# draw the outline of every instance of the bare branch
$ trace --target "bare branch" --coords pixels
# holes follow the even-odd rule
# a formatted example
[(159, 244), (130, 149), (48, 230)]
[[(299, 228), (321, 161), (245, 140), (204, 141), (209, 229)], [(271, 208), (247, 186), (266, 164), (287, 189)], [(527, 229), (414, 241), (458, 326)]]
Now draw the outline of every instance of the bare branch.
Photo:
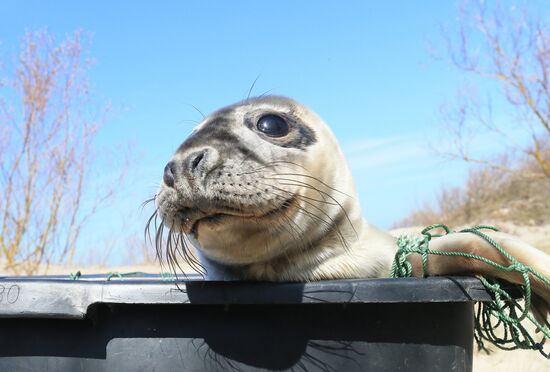
[[(544, 147), (550, 137), (550, 93), (548, 79), (550, 72), (550, 25), (529, 12), (526, 7), (514, 11), (501, 7), (499, 2), (492, 6), (487, 1), (464, 1), (459, 9), (459, 29), (456, 37), (444, 35), (450, 60), (457, 68), (478, 81), (493, 81), (499, 84), (501, 97), (495, 97), (504, 111), (509, 113), (508, 120), (501, 117), (495, 118), (490, 114), (491, 98), (483, 100), (462, 91), (455, 107), (454, 117), (444, 117), (447, 133), (453, 136), (455, 158), (475, 163), (489, 165), (496, 169), (501, 166), (471, 153), (468, 144), (474, 134), (488, 134), (500, 137), (502, 146), (510, 149), (517, 154), (527, 155), (539, 164), (539, 173), (550, 178), (550, 165), (543, 154), (548, 149)], [(518, 130), (525, 131), (527, 135), (520, 142), (517, 137)]]
[(84, 57), (84, 50), (81, 33), (77, 32), (58, 44), (44, 31), (28, 33), (23, 40), (17, 64), (12, 77), (3, 79), (1, 89), (9, 89), (9, 101), (0, 99), (0, 159), (0, 246), (5, 266), (16, 273), (33, 274), (42, 264), (72, 262), (80, 231), (87, 220), (107, 200), (112, 197), (114, 189), (105, 189), (97, 199), (83, 205), (83, 199), (89, 183), (89, 175), (94, 160), (93, 145), (95, 136), (104, 119), (100, 113), (91, 115), (85, 109), (90, 102), (89, 90), (86, 75), (89, 65)]
[[(452, 103), (441, 110), (441, 122), (446, 141), (451, 145), (439, 154), (447, 158), (462, 160), (472, 165), (466, 184), (460, 187), (445, 187), (428, 203), (410, 214), (401, 224), (430, 224), (436, 221), (457, 225), (502, 220), (531, 225), (550, 222), (550, 91), (549, 87), (550, 65), (550, 24), (538, 18), (537, 13), (528, 8), (533, 3), (523, 2), (522, 7), (511, 9), (501, 8), (501, 3), (479, 0), (465, 1), (459, 7), (459, 22), (456, 34), (447, 33), (443, 35), (450, 62), (463, 74), (469, 83), (468, 89), (461, 89)], [(479, 98), (482, 88), (490, 92), (485, 99)]]

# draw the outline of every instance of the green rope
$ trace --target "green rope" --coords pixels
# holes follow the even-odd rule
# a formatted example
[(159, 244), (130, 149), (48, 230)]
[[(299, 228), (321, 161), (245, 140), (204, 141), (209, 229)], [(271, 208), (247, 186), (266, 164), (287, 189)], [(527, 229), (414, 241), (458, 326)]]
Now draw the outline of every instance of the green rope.
[[(532, 306), (532, 291), (530, 274), (537, 278), (550, 288), (550, 280), (531, 268), (522, 264), (509, 254), (495, 241), (480, 230), (486, 230), (499, 231), (493, 226), (478, 226), (458, 231), (462, 233), (472, 233), (483, 239), (497, 250), (510, 261), (509, 265), (505, 266), (479, 255), (462, 252), (452, 252), (429, 249), (430, 239), (453, 233), (445, 224), (434, 224), (421, 231), (423, 238), (418, 238), (402, 235), (397, 240), (398, 249), (391, 270), (391, 277), (410, 277), (412, 273), (412, 264), (406, 259), (409, 254), (421, 254), (423, 275), (427, 276), (427, 263), (429, 255), (454, 256), (475, 259), (507, 272), (518, 272), (523, 276), (524, 284), (520, 287), (522, 294), (519, 299), (508, 292), (497, 282), (483, 277), (478, 277), (488, 292), (492, 294), (493, 301), (480, 303), (475, 318), (474, 337), (479, 348), (486, 351), (485, 340), (503, 350), (526, 349), (538, 350), (541, 354), (550, 360), (550, 353), (544, 351), (543, 346), (546, 338), (550, 338), (550, 327), (544, 318), (539, 322), (528, 310), (536, 311)], [(538, 342), (528, 332), (520, 322), (525, 319), (530, 320), (543, 335), (542, 340)], [(434, 229), (443, 229), (445, 234), (432, 234)], [(502, 328), (503, 335), (499, 336), (495, 330)]]
[(123, 278), (128, 277), (145, 274), (142, 272), (129, 272), (125, 273), (115, 272), (108, 272), (107, 275), (106, 280), (109, 281), (113, 278)]
[(70, 273), (69, 276), (70, 280), (79, 280), (81, 276), (82, 275), (80, 271), (75, 272), (77, 273)]
[[(125, 273), (115, 272), (109, 272), (106, 274), (106, 280), (109, 281), (114, 278), (123, 278), (128, 277), (145, 274), (144, 272), (129, 272)], [(172, 273), (161, 272), (159, 275), (163, 281), (174, 281), (176, 276)], [(82, 276), (81, 271), (77, 271), (76, 273), (69, 273), (69, 280), (80, 280)]]

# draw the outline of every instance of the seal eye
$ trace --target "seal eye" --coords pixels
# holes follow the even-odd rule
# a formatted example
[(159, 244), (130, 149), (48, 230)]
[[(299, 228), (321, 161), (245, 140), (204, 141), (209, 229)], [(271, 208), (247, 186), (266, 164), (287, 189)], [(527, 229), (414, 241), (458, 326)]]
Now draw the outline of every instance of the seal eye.
[(279, 116), (271, 114), (262, 116), (257, 123), (257, 129), (261, 132), (271, 137), (283, 137), (289, 133), (289, 128), (288, 124), (284, 119)]

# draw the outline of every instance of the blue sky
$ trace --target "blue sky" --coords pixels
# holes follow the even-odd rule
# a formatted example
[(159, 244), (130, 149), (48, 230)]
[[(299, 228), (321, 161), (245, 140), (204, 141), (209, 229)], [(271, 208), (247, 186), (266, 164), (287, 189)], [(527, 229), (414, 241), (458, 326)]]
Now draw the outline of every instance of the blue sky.
[[(456, 7), (453, 1), (122, 1), (50, 1), (3, 0), (0, 6), (0, 58), (5, 59), (14, 54), (25, 31), (46, 28), (59, 39), (79, 28), (92, 36), (88, 54), (97, 60), (90, 73), (94, 96), (100, 101), (110, 102), (114, 110), (98, 138), (99, 149), (110, 149), (131, 142), (139, 155), (132, 168), (133, 174), (113, 203), (90, 222), (81, 242), (83, 252), (105, 237), (116, 235), (123, 229), (128, 234), (141, 233), (148, 211), (140, 212), (139, 204), (154, 193), (164, 166), (173, 152), (194, 126), (190, 121), (201, 117), (191, 105), (206, 113), (244, 98), (254, 80), (259, 77), (252, 94), (270, 93), (290, 96), (308, 105), (322, 116), (333, 129), (351, 164), (364, 213), (368, 220), (385, 228), (418, 206), (444, 184), (459, 184), (465, 177), (465, 165), (441, 160), (431, 152), (426, 140), (437, 135), (437, 108), (446, 100), (451, 100), (463, 77), (447, 62), (434, 59), (429, 49), (444, 49), (439, 29), (442, 24), (452, 32), (456, 26)], [(98, 164), (100, 176), (95, 182), (104, 182), (115, 171), (107, 161)], [(114, 252), (112, 262), (123, 260), (124, 253)]]

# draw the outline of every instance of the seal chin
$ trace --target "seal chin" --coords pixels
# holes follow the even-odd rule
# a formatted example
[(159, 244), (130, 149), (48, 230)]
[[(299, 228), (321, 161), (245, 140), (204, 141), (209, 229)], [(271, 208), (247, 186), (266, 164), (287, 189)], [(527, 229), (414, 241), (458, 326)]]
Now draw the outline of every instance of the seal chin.
[(260, 215), (233, 208), (225, 208), (213, 209), (209, 212), (205, 212), (195, 208), (181, 208), (177, 213), (175, 218), (179, 223), (182, 232), (193, 235), (198, 240), (199, 228), (202, 226), (207, 226), (211, 229), (215, 229), (216, 226), (220, 226), (233, 220), (236, 222), (258, 224), (267, 223), (272, 224), (289, 215), (297, 206), (297, 196), (294, 195), (280, 204), (280, 206)]

